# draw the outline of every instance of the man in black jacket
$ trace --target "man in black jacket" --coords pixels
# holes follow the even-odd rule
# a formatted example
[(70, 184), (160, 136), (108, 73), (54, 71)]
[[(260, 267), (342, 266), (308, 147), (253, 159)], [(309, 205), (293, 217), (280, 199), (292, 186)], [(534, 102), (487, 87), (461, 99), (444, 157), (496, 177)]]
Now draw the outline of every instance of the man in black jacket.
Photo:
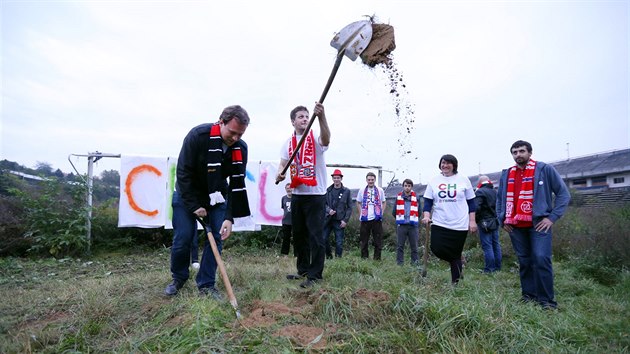
[(342, 257), (343, 249), (343, 243), (345, 235), (345, 228), (351, 216), (352, 210), (352, 202), (351, 193), (349, 189), (343, 186), (342, 181), (343, 175), (339, 169), (335, 169), (332, 175), (333, 184), (327, 188), (326, 199), (326, 216), (324, 228), (324, 238), (326, 242), (326, 255), (327, 259), (332, 259), (332, 254), (331, 245), (329, 240), (330, 232), (334, 229), (335, 237), (335, 256), (339, 258)]
[[(189, 278), (190, 249), (193, 236), (197, 231), (196, 217), (203, 218), (211, 230), (220, 253), (222, 249), (222, 241), (230, 236), (235, 217), (244, 217), (250, 215), (245, 183), (248, 146), (241, 138), (249, 123), (249, 116), (242, 107), (236, 105), (225, 108), (221, 114), (218, 122), (199, 125), (191, 130), (184, 139), (178, 160), (176, 189), (173, 195), (173, 228), (174, 232), (170, 266), (173, 282), (166, 287), (164, 293), (169, 296), (175, 296)], [(196, 281), (200, 295), (210, 295), (217, 299), (221, 297), (215, 286), (217, 263), (209, 243), (206, 241)]]
[(479, 176), (477, 189), (475, 193), (476, 197), (477, 209), (475, 217), (478, 227), (478, 231), (485, 261), (484, 273), (492, 273), (501, 269), (502, 259), (502, 254), (499, 236), (498, 223), (496, 211), (496, 206), (497, 192), (494, 188), (488, 176)]

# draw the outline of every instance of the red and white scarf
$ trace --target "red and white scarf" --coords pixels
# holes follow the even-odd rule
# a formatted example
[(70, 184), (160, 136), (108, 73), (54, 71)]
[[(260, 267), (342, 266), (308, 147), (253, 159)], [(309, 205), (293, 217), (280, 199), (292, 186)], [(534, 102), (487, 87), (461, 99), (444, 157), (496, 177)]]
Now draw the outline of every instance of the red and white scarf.
[[(290, 187), (294, 188), (302, 184), (309, 186), (316, 186), (317, 182), (315, 169), (316, 163), (316, 144), (312, 129), (306, 137), (300, 149), (291, 163), (290, 169), (291, 181)], [(298, 141), (294, 131), (288, 149), (288, 153), (291, 157)]]
[(508, 173), (506, 203), (506, 213), (505, 224), (517, 225), (520, 222), (532, 222), (533, 202), (534, 202), (533, 197), (534, 179), (536, 164), (534, 160), (530, 159), (527, 164), (523, 173), (519, 192), (516, 204), (514, 203), (515, 197), (515, 179), (518, 166), (513, 166)]
[[(418, 203), (416, 195), (414, 191), (411, 191), (410, 200), (409, 224), (414, 225), (418, 225), (419, 216), (418, 207)], [(403, 197), (403, 192), (398, 194), (396, 201), (396, 213), (395, 218), (397, 224), (405, 224), (405, 201)]]

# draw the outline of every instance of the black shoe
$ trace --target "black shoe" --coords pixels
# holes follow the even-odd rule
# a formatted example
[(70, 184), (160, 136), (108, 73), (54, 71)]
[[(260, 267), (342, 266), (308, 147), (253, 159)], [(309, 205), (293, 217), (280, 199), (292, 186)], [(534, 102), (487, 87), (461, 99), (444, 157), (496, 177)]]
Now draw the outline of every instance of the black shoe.
[(326, 255), (326, 259), (330, 260), (334, 257), (332, 255)]
[(178, 291), (183, 287), (184, 283), (179, 281), (173, 280), (173, 282), (167, 286), (165, 290), (164, 289), (164, 294), (168, 296), (173, 296), (177, 295)]
[(304, 281), (298, 285), (302, 288), (309, 288), (314, 286), (317, 282), (317, 280), (313, 279), (308, 279)]
[(206, 296), (211, 297), (218, 301), (222, 301), (223, 297), (218, 290), (214, 287), (207, 287), (203, 288), (199, 288), (199, 295), (202, 296)]
[(307, 275), (290, 274), (289, 274), (285, 277), (289, 280), (299, 280), (305, 277)]

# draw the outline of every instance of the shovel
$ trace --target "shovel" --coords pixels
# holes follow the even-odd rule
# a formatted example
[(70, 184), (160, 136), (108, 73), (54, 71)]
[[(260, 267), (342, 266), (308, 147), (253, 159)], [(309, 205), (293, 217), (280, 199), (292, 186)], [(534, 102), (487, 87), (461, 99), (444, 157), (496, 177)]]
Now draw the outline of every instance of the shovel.
[[(335, 62), (333, 68), (323, 92), (318, 102), (323, 103), (335, 77), (344, 56), (346, 56), (353, 61), (366, 49), (370, 42), (372, 37), (372, 22), (368, 20), (364, 20), (351, 23), (342, 29), (331, 41), (330, 45), (338, 50)], [(285, 175), (293, 160), (300, 149), (316, 117), (314, 114), (310, 119), (308, 124), (302, 136), (285, 166), (282, 171), (281, 175)], [(276, 181), (277, 185), (281, 181)]]
[(237, 301), (234, 295), (230, 280), (229, 279), (223, 262), (213, 235), (211, 230), (204, 221), (200, 217), (196, 216), (197, 221), (202, 225), (207, 234), (209, 242), (220, 272), (230, 302), (235, 311), (237, 319), (242, 319), (238, 306)]

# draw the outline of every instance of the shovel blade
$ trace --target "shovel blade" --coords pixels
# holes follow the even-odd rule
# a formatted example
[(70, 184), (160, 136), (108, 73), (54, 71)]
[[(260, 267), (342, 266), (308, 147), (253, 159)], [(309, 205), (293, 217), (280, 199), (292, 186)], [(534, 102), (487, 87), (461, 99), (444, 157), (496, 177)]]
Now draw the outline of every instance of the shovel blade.
[(372, 23), (368, 19), (367, 20), (354, 22), (348, 25), (335, 35), (330, 44), (330, 45), (338, 50), (338, 52), (344, 52), (345, 55), (353, 61), (361, 54), (370, 43), (372, 35)]

